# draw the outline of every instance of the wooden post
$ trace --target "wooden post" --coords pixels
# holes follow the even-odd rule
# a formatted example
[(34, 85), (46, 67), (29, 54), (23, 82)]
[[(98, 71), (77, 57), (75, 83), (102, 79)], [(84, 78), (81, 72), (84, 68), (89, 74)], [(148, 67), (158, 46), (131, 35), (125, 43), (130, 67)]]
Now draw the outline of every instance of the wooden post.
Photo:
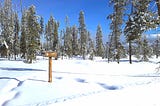
[(49, 57), (49, 71), (48, 76), (49, 74), (48, 81), (50, 84), (52, 81), (52, 57), (58, 58), (57, 57), (57, 53), (55, 52), (46, 52), (45, 55), (45, 57)]
[(51, 84), (52, 80), (52, 57), (49, 57), (49, 77), (48, 82), (50, 82)]

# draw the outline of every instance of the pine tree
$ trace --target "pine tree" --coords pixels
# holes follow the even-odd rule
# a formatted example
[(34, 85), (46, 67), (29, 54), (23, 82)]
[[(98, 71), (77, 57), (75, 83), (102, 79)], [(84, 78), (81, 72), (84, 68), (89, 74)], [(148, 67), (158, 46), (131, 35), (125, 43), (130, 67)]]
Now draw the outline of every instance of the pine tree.
[(84, 18), (84, 12), (82, 11), (80, 11), (79, 16), (79, 26), (80, 40), (80, 47), (81, 45), (80, 50), (81, 54), (83, 58), (84, 59), (85, 59), (87, 51), (87, 32), (85, 23)]
[(104, 53), (103, 43), (102, 38), (102, 30), (100, 25), (97, 26), (96, 39), (96, 56), (101, 56), (102, 57)]
[(53, 40), (53, 51), (57, 51), (58, 49), (58, 23), (55, 22), (54, 26), (53, 37), (54, 37)]
[(88, 49), (89, 59), (92, 60), (93, 60), (95, 54), (95, 50), (94, 41), (91, 37), (90, 32), (88, 32)]
[(39, 46), (39, 37), (40, 39), (39, 35), (40, 37), (39, 31), (40, 33), (40, 26), (37, 20), (36, 11), (35, 13), (35, 8), (36, 7), (32, 6), (28, 9), (27, 16), (28, 17), (27, 20), (28, 33), (27, 38), (27, 61), (28, 63), (32, 63), (34, 59), (35, 61), (36, 57), (36, 51), (40, 49)]
[(123, 19), (124, 13), (126, 2), (128, 0), (110, 0), (110, 3), (113, 4), (113, 14), (109, 15), (108, 18), (111, 19), (112, 23), (111, 21), (110, 29), (112, 30), (111, 35), (110, 44), (111, 42), (110, 46), (113, 46), (109, 48), (111, 48), (110, 51), (109, 49), (111, 55), (112, 52), (112, 55), (109, 56), (114, 56), (112, 57), (115, 61), (115, 58), (119, 64), (120, 54), (120, 52), (118, 51), (120, 51), (118, 47), (118, 46), (120, 43), (120, 37), (122, 33), (122, 29), (121, 27), (123, 23)]
[(71, 27), (67, 27), (66, 29), (65, 36), (65, 40), (64, 38), (65, 42), (65, 52), (68, 57), (69, 55), (69, 58), (71, 58), (73, 54), (71, 53), (73, 53), (72, 50), (73, 52), (72, 47), (72, 34)]
[(70, 59), (72, 56), (72, 28), (70, 26), (69, 22), (69, 18), (70, 17), (66, 16), (65, 21), (65, 27), (66, 25), (64, 32), (64, 55), (69, 57)]
[(21, 57), (25, 59), (26, 58), (27, 48), (26, 41), (27, 43), (26, 39), (27, 41), (27, 11), (25, 11), (27, 10), (23, 11), (22, 15), (21, 24), (21, 30), (20, 43), (20, 53), (23, 55)]
[(44, 30), (44, 19), (41, 15), (40, 22), (40, 34), (43, 34)]
[(7, 51), (7, 54), (9, 60), (10, 58), (12, 50), (13, 52), (12, 48), (13, 40), (14, 36), (13, 38), (14, 28), (14, 20), (13, 22), (14, 18), (13, 16), (12, 1), (10, 0), (5, 0), (4, 2), (4, 6), (2, 7), (1, 14), (2, 17), (1, 22), (1, 27), (2, 33), (1, 31), (1, 36), (3, 39), (4, 40)]
[[(160, 54), (160, 39), (157, 35), (156, 45), (155, 49), (156, 48), (155, 52), (156, 56), (156, 58), (158, 58)], [(157, 7), (158, 13), (157, 24), (160, 25), (160, 0), (156, 0)]]
[[(0, 3), (0, 29), (3, 29), (2, 28), (2, 23), (3, 17), (2, 19), (3, 15), (2, 13), (3, 13), (2, 3)], [(1, 37), (1, 30), (0, 31), (0, 39)]]
[(43, 39), (44, 27), (44, 20), (42, 16), (40, 18), (40, 32), (39, 32), (41, 36), (40, 35), (39, 42), (39, 44), (42, 52), (43, 46), (42, 42), (41, 44), (41, 39)]
[(49, 25), (48, 22), (45, 26), (45, 33), (44, 37), (46, 41), (46, 45), (45, 50), (49, 50)]
[(15, 13), (14, 24), (14, 38), (13, 47), (14, 57), (16, 61), (16, 55), (20, 54), (19, 53), (19, 36), (18, 38), (19, 34), (19, 30), (20, 30), (19, 24), (18, 15), (19, 14)]
[(155, 39), (153, 46), (155, 46), (153, 48), (154, 54), (156, 57), (157, 59), (160, 55), (160, 37), (157, 35), (156, 41)]
[(146, 30), (151, 27), (153, 27), (154, 23), (152, 22), (151, 15), (150, 11), (148, 11), (148, 6), (150, 2), (150, 0), (142, 0), (136, 1), (138, 0), (133, 0), (132, 2), (131, 15), (130, 13), (129, 18), (126, 24), (126, 26), (124, 32), (126, 36), (127, 41), (129, 44), (129, 55), (130, 65), (132, 62), (132, 58), (131, 60), (132, 52), (132, 44), (136, 39), (140, 44), (139, 40), (140, 41), (142, 33)]
[(151, 51), (153, 51), (150, 46), (146, 37), (145, 35), (142, 40), (142, 55), (141, 60), (144, 61), (148, 61), (150, 57), (151, 57), (153, 52)]
[(72, 35), (72, 52), (73, 56), (77, 56), (79, 54), (78, 45), (78, 30), (75, 25), (72, 27), (72, 33), (71, 31)]
[(59, 28), (58, 22), (56, 22), (53, 16), (50, 16), (50, 20), (49, 18), (47, 25), (46, 23), (45, 32), (45, 36), (47, 43), (47, 50), (51, 50), (49, 51), (53, 50), (52, 51), (56, 50), (56, 47), (58, 43), (58, 26)]
[(63, 40), (64, 42), (63, 37), (63, 30), (60, 31), (59, 41), (59, 45), (58, 43), (59, 47), (59, 51), (58, 54), (61, 58), (62, 60), (63, 58), (63, 48), (64, 44)]

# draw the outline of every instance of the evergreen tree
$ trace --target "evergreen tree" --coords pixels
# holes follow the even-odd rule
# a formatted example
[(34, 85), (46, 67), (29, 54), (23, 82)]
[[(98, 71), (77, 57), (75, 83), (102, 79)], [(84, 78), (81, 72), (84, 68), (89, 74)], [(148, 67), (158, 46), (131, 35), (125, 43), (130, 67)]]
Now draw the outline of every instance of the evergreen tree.
[(58, 44), (58, 31), (59, 23), (55, 21), (56, 20), (52, 17), (54, 16), (50, 16), (50, 20), (49, 18), (47, 25), (46, 23), (45, 32), (45, 36), (47, 43), (47, 50), (50, 50), (55, 51)]
[(89, 59), (92, 60), (93, 60), (95, 53), (95, 47), (94, 49), (95, 45), (94, 47), (94, 41), (91, 37), (89, 31), (88, 34), (88, 49)]
[[(160, 54), (160, 39), (157, 35), (157, 40), (154, 42), (156, 42), (155, 47), (156, 51), (155, 49), (156, 58), (158, 58)], [(160, 0), (156, 0), (157, 7), (158, 13), (157, 23), (159, 26), (160, 22)]]
[(72, 27), (72, 52), (73, 56), (77, 56), (79, 54), (78, 45), (78, 30), (75, 25)]
[[(2, 28), (2, 23), (3, 17), (2, 19), (3, 15), (2, 13), (3, 13), (2, 3), (0, 3), (0, 29), (3, 29)], [(1, 33), (2, 31), (0, 30), (0, 39), (1, 37)]]
[(55, 22), (54, 27), (53, 38), (54, 36), (53, 41), (53, 51), (57, 51), (58, 49), (58, 23)]
[(142, 55), (141, 60), (144, 61), (148, 61), (150, 57), (151, 57), (153, 52), (151, 51), (153, 51), (150, 46), (149, 47), (148, 41), (145, 35), (142, 40)]
[(21, 24), (21, 30), (20, 43), (20, 53), (23, 55), (20, 57), (25, 58), (26, 58), (27, 48), (26, 44), (27, 40), (26, 42), (27, 38), (27, 11), (25, 11), (27, 10), (23, 11), (22, 15)]
[(153, 50), (154, 54), (156, 57), (157, 59), (160, 55), (160, 38), (157, 34), (157, 37), (155, 41), (154, 40)]
[(49, 39), (50, 41), (49, 36), (49, 26), (48, 22), (45, 26), (45, 37), (44, 37), (46, 41), (46, 45), (45, 50), (49, 50)]
[(114, 56), (112, 57), (115, 61), (116, 58), (118, 63), (119, 63), (120, 55), (120, 51), (118, 47), (120, 43), (120, 37), (122, 33), (122, 29), (121, 27), (123, 23), (123, 19), (124, 13), (126, 2), (128, 0), (110, 0), (110, 3), (113, 4), (113, 14), (109, 15), (108, 18), (111, 19), (110, 29), (112, 30), (111, 35), (110, 44), (111, 42), (110, 47), (111, 45), (109, 52), (110, 50), (110, 55), (111, 53), (113, 54), (109, 56)]
[(14, 57), (16, 61), (16, 55), (18, 55), (19, 51), (19, 36), (18, 38), (19, 34), (19, 30), (20, 30), (18, 17), (17, 13), (15, 13), (14, 24), (14, 38), (13, 47)]
[(102, 30), (100, 25), (97, 26), (96, 39), (96, 56), (101, 56), (102, 57), (104, 53), (103, 43), (102, 38)]
[(87, 32), (85, 23), (84, 18), (84, 12), (82, 11), (80, 11), (79, 16), (79, 26), (80, 40), (80, 44), (81, 48), (80, 46), (80, 52), (83, 58), (84, 59), (85, 59), (87, 51)]
[(65, 45), (64, 43), (65, 47), (65, 52), (68, 57), (69, 55), (69, 58), (71, 58), (73, 54), (71, 53), (73, 53), (72, 50), (72, 36), (71, 27), (67, 27), (66, 29), (65, 36), (65, 40), (64, 38), (65, 42)]
[(4, 6), (2, 7), (1, 14), (2, 18), (1, 16), (1, 36), (5, 43), (5, 46), (7, 50), (7, 55), (9, 60), (10, 58), (12, 50), (13, 52), (12, 48), (13, 40), (14, 36), (13, 38), (14, 32), (14, 20), (13, 22), (14, 18), (13, 16), (12, 1), (10, 0), (4, 0)]
[(65, 27), (64, 34), (64, 54), (70, 58), (72, 57), (72, 30), (69, 24), (69, 20), (68, 16), (66, 16), (65, 21), (66, 29)]
[(40, 34), (43, 34), (44, 30), (44, 19), (41, 15), (40, 22)]
[(36, 58), (36, 51), (40, 49), (39, 47), (39, 43), (40, 33), (39, 35), (40, 30), (40, 26), (37, 20), (36, 11), (35, 13), (35, 8), (36, 7), (32, 6), (28, 9), (27, 15), (28, 19), (27, 17), (27, 26), (28, 30), (27, 41), (27, 61), (28, 63), (32, 63), (34, 59), (35, 60)]
[(126, 37), (128, 43), (129, 41), (129, 59), (131, 64), (132, 62), (132, 58), (131, 60), (132, 52), (132, 43), (136, 41), (136, 39), (139, 45), (141, 37), (141, 36), (143, 33), (145, 31), (150, 28), (154, 26), (153, 20), (151, 16), (152, 14), (149, 10), (148, 12), (148, 8), (150, 1), (151, 0), (142, 0), (136, 1), (138, 0), (133, 0), (132, 2), (131, 15), (130, 13), (129, 18), (126, 24), (125, 31), (124, 30)]
[(41, 37), (43, 40), (44, 27), (44, 20), (42, 16), (40, 18), (40, 32), (39, 32), (41, 36), (40, 36), (39, 40), (39, 44), (42, 51), (43, 47), (42, 49), (43, 45), (42, 47), (43, 44), (41, 42)]

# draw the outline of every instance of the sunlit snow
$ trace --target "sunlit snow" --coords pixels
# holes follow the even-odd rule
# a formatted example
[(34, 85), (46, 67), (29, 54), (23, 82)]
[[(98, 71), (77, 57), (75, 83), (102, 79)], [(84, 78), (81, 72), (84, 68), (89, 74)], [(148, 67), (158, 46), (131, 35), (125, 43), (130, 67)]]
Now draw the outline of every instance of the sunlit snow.
[(96, 105), (105, 106), (160, 106), (159, 97), (160, 99), (160, 75), (158, 71), (156, 74), (156, 68), (159, 67), (158, 59), (152, 59), (148, 62), (139, 62), (133, 59), (133, 65), (129, 64), (128, 59), (122, 59), (119, 65), (115, 62), (108, 63), (107, 60), (103, 60), (99, 58), (95, 58), (94, 61), (88, 60), (82, 60), (77, 58), (71, 59), (57, 60), (53, 60), (53, 82), (48, 84), (48, 59), (43, 57), (38, 57), (38, 59), (35, 63), (31, 64), (27, 64), (22, 61), (9, 61), (5, 59), (0, 59), (0, 105), (5, 106), (37, 106), (35, 105), (45, 106), (49, 105), (50, 106), (92, 106), (90, 105), (98, 106)]

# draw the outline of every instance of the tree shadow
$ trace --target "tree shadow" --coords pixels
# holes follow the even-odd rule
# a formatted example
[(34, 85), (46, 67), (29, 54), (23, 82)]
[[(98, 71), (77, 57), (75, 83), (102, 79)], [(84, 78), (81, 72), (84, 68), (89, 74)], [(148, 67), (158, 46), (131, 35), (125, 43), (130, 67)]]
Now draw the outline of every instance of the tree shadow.
[(147, 77), (145, 78), (150, 77), (160, 77), (160, 75), (135, 75), (131, 76), (127, 76), (130, 77)]
[(21, 86), (23, 86), (21, 85), (25, 82), (23, 81), (22, 81), (16, 78), (6, 77), (0, 77), (0, 79), (9, 79), (16, 80), (18, 82), (17, 86), (11, 89), (11, 91), (12, 91)]
[[(119, 61), (122, 62), (128, 62), (129, 64), (129, 60), (127, 59), (123, 59)], [(136, 60), (132, 60), (132, 62), (137, 63), (142, 61)]]
[(63, 77), (55, 77), (55, 79), (61, 80)]
[(0, 67), (1, 70), (14, 71), (47, 71), (45, 70), (38, 69), (26, 68), (10, 68), (4, 67)]
[(17, 98), (20, 94), (20, 92), (17, 92), (12, 99), (10, 99), (6, 101), (1, 105), (4, 106), (8, 106), (8, 103), (13, 99)]
[(74, 79), (78, 82), (83, 83), (89, 83), (85, 81), (87, 80), (79, 78), (78, 78)]
[(41, 82), (48, 82), (48, 81), (36, 79), (34, 79), (28, 78), (30, 79), (26, 79), (28, 80)]
[(120, 88), (117, 86), (109, 86), (104, 83), (96, 83), (105, 89), (108, 90), (118, 90)]
[(16, 78), (4, 77), (0, 77), (0, 79), (12, 79), (17, 81), (21, 81), (20, 80)]

